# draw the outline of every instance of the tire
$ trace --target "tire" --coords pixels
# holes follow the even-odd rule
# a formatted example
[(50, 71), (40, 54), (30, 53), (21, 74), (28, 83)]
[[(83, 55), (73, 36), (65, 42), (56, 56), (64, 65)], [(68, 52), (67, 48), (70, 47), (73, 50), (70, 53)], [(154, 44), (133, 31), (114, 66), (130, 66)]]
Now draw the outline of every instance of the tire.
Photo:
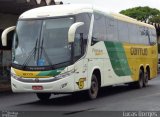
[(145, 76), (143, 82), (143, 86), (146, 87), (148, 86), (148, 81), (150, 77), (150, 75), (149, 70), (146, 70)]
[(89, 90), (87, 91), (88, 97), (90, 100), (96, 99), (98, 94), (99, 88), (98, 80), (96, 76), (96, 75), (93, 74), (92, 77), (91, 82), (91, 86)]
[(136, 87), (138, 88), (142, 88), (143, 87), (144, 79), (144, 74), (142, 70), (140, 70), (139, 73), (139, 79), (136, 83)]
[(37, 96), (40, 101), (45, 101), (49, 100), (49, 99), (51, 95), (51, 93), (36, 93)]

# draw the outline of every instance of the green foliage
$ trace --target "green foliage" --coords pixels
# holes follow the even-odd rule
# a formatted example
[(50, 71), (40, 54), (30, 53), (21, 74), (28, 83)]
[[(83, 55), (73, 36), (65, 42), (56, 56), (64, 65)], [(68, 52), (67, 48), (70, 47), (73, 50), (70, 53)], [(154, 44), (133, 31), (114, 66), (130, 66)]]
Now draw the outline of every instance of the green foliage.
[(149, 22), (159, 23), (160, 25), (160, 15), (153, 17), (149, 19)]
[(139, 7), (131, 8), (126, 10), (122, 10), (120, 13), (128, 16), (141, 21), (146, 21), (144, 22), (151, 21), (149, 22), (154, 21), (154, 23), (156, 23), (160, 21), (158, 18), (160, 17), (160, 11), (158, 9), (152, 8), (145, 6), (147, 7)]

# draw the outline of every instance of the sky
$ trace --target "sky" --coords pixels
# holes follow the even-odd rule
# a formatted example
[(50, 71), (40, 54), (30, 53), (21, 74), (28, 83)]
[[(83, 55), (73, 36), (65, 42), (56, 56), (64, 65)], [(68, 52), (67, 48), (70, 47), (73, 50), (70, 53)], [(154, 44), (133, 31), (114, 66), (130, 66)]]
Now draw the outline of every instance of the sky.
[(148, 6), (152, 8), (155, 8), (160, 10), (160, 0), (60, 0), (63, 1), (65, 3), (71, 3), (71, 4), (73, 3), (80, 4), (78, 3), (83, 4), (92, 4), (93, 6), (97, 6), (103, 8), (107, 11), (109, 12), (113, 12), (117, 13), (121, 11), (121, 10), (125, 10), (126, 9), (135, 7), (140, 6)]

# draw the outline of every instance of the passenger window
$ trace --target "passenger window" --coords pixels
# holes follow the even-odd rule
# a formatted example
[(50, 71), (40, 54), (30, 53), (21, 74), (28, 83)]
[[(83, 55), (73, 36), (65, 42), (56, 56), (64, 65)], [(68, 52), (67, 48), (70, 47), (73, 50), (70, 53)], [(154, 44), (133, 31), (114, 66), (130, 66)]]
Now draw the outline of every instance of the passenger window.
[(156, 31), (153, 29), (149, 29), (150, 37), (150, 45), (153, 45), (157, 43), (157, 38)]
[(117, 20), (110, 18), (106, 17), (106, 25), (107, 37), (107, 41), (118, 41), (118, 37), (117, 26)]
[(149, 44), (150, 36), (148, 32), (148, 28), (147, 28), (143, 26), (139, 26), (139, 39), (137, 40), (138, 44)]
[(129, 39), (128, 36), (129, 38), (128, 31), (128, 23), (122, 21), (118, 21), (118, 37), (119, 41), (124, 42), (125, 42), (129, 43)]
[(139, 39), (138, 33), (137, 29), (138, 31), (138, 26), (134, 24), (128, 24), (129, 33), (129, 37), (130, 43), (136, 44), (137, 43)]

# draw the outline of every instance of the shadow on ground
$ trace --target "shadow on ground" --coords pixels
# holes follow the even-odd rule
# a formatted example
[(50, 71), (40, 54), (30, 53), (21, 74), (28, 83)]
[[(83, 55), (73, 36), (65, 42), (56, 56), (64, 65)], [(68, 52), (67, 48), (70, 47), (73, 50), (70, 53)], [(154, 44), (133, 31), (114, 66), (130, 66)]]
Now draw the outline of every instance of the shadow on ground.
[[(40, 105), (53, 106), (51, 105), (58, 106), (73, 105), (75, 104), (84, 103), (87, 101), (87, 102), (90, 101), (95, 101), (105, 97), (110, 96), (117, 95), (121, 93), (124, 93), (137, 90), (136, 88), (125, 85), (121, 85), (123, 86), (110, 87), (112, 86), (109, 87), (101, 88), (100, 92), (99, 90), (99, 95), (97, 99), (95, 100), (89, 100), (87, 99), (85, 94), (83, 93), (77, 93), (73, 95), (70, 94), (61, 96), (54, 97), (48, 100), (49, 101), (41, 102), (43, 101), (38, 101), (27, 103), (17, 105), (17, 106), (24, 105)], [(148, 87), (145, 88), (149, 88), (155, 85), (151, 85)]]

